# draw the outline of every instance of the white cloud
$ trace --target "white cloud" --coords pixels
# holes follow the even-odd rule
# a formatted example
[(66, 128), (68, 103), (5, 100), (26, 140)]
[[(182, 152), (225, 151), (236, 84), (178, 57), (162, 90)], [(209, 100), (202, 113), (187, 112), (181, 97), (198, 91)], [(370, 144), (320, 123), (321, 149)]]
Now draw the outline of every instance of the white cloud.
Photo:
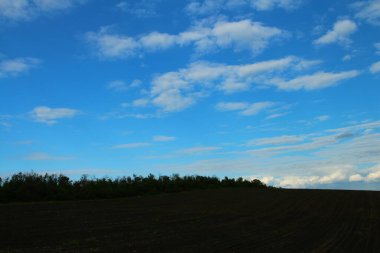
[(164, 112), (176, 112), (181, 111), (195, 103), (197, 95), (196, 93), (192, 93), (186, 94), (186, 96), (181, 94), (181, 91), (177, 89), (169, 89), (159, 93), (153, 98), (152, 103), (156, 106), (160, 107)]
[(0, 61), (0, 78), (5, 77), (16, 76), (21, 74), (26, 73), (30, 70), (37, 67), (40, 63), (41, 62), (39, 59), (31, 58), (14, 58), (16, 59), (11, 59)]
[(301, 6), (303, 0), (203, 0), (199, 1), (191, 1), (185, 8), (186, 12), (190, 15), (201, 15), (199, 16), (221, 13), (219, 12), (226, 11), (231, 11), (236, 10), (247, 9), (251, 8), (260, 11), (268, 11), (277, 8), (288, 10), (292, 10), (296, 9)]
[(367, 122), (353, 125), (345, 127), (333, 129), (326, 130), (326, 132), (330, 132), (337, 133), (342, 134), (340, 133), (355, 132), (372, 131), (372, 130), (380, 128), (380, 121), (369, 121), (371, 122)]
[(239, 111), (240, 114), (246, 116), (250, 116), (255, 115), (266, 110), (267, 109), (273, 107), (276, 103), (266, 101), (264, 102), (249, 103), (243, 102), (221, 102), (216, 105), (216, 109), (222, 111)]
[(348, 55), (345, 55), (342, 59), (342, 61), (347, 62), (345, 61), (350, 61), (352, 59), (352, 55), (346, 54)]
[(374, 46), (376, 50), (376, 54), (379, 55), (380, 55), (380, 41), (379, 43), (375, 43)]
[(42, 153), (42, 152), (40, 153), (32, 153), (23, 158), (25, 160), (40, 161), (57, 160), (69, 160), (73, 159), (73, 157), (55, 156), (53, 156), (47, 153)]
[(231, 111), (242, 110), (246, 109), (249, 105), (249, 103), (243, 102), (221, 102), (216, 105), (216, 109), (222, 111)]
[(116, 8), (123, 12), (133, 15), (140, 18), (150, 18), (155, 17), (158, 15), (156, 11), (157, 5), (159, 1), (155, 0), (140, 0), (138, 1), (128, 1), (130, 2), (124, 1), (120, 2), (116, 4)]
[(86, 41), (94, 48), (95, 54), (102, 58), (125, 58), (139, 55), (147, 51), (153, 51), (164, 50), (176, 46), (180, 46), (193, 45), (198, 53), (205, 53), (227, 48), (231, 48), (236, 51), (248, 50), (255, 54), (262, 52), (275, 39), (285, 38), (287, 33), (276, 27), (265, 26), (264, 24), (246, 19), (245, 20), (228, 22), (224, 21), (218, 21), (212, 24), (201, 24), (178, 34), (172, 34), (162, 33), (155, 31), (148, 34), (133, 37), (121, 34), (113, 33), (110, 27), (103, 27), (97, 32), (89, 32), (85, 34)]
[(275, 104), (275, 103), (265, 101), (267, 102), (258, 102), (250, 104), (248, 107), (240, 112), (241, 115), (248, 116), (255, 115), (265, 110), (274, 106)]
[(75, 6), (82, 4), (86, 2), (85, 0), (0, 0), (0, 16), (10, 20), (16, 21), (23, 20), (29, 20), (37, 17), (43, 14), (55, 11), (66, 10)]
[(136, 79), (137, 80), (134, 80), (129, 84), (122, 80), (114, 80), (108, 83), (106, 86), (107, 89), (112, 90), (118, 92), (122, 92), (135, 88), (139, 87), (141, 85), (141, 81)]
[(151, 33), (146, 35), (142, 37), (141, 37), (140, 41), (141, 47), (145, 49), (154, 51), (159, 50), (163, 50), (173, 46), (176, 45), (178, 37), (174, 35), (172, 35), (165, 33), (153, 32)]
[(349, 178), (350, 183), (351, 182), (356, 182), (365, 180), (364, 179), (364, 177), (362, 175), (358, 174), (353, 174), (355, 175), (351, 175)]
[(289, 114), (288, 112), (285, 112), (281, 113), (277, 113), (271, 114), (266, 117), (267, 120), (275, 119), (278, 118), (283, 117)]
[(318, 150), (319, 149), (335, 143), (338, 141), (335, 137), (336, 136), (322, 136), (320, 137), (316, 137), (309, 139), (308, 138), (306, 142), (304, 142), (297, 144), (292, 145), (274, 146), (269, 147), (250, 150), (246, 151), (247, 154), (255, 155), (259, 154), (272, 156), (273, 155), (288, 153), (301, 152), (314, 150)]
[(314, 74), (310, 75), (300, 76), (293, 79), (287, 81), (277, 78), (271, 79), (270, 83), (275, 86), (279, 89), (289, 91), (304, 90), (308, 90), (306, 91), (321, 89), (337, 85), (341, 81), (348, 79), (354, 78), (360, 74), (360, 72), (356, 70), (351, 71), (337, 72), (318, 72)]
[(366, 174), (363, 178), (363, 180), (371, 182), (376, 181), (380, 181), (380, 163), (379, 163), (377, 164), (376, 164), (367, 170), (367, 176)]
[(149, 146), (152, 144), (145, 142), (139, 142), (135, 143), (130, 143), (117, 145), (112, 148), (116, 149), (127, 149), (140, 148)]
[(376, 171), (374, 172), (373, 172), (369, 174), (368, 173), (367, 179), (368, 177), (368, 180), (372, 181), (376, 181), (380, 179), (380, 171)]
[(274, 145), (278, 145), (291, 144), (304, 141), (305, 140), (305, 136), (297, 135), (282, 135), (284, 136), (280, 136), (265, 138), (261, 138), (252, 140), (247, 143), (247, 145), (252, 146), (259, 146)]
[[(298, 76), (287, 81), (279, 77), (284, 76), (293, 76), (300, 71), (305, 72), (308, 68), (312, 68), (322, 62), (316, 61), (304, 60), (294, 56), (289, 56), (280, 59), (270, 60), (250, 64), (232, 65), (217, 64), (203, 61), (194, 62), (187, 67), (178, 70), (157, 75), (151, 82), (151, 86), (150, 90), (143, 99), (151, 101), (148, 103), (157, 107), (164, 112), (176, 112), (181, 111), (195, 104), (201, 98), (208, 96), (213, 92), (223, 92), (227, 94), (248, 90), (254, 87), (263, 87), (274, 86), (281, 90), (291, 91), (302, 90), (313, 90), (325, 88), (336, 85), (341, 81), (352, 78), (360, 74), (356, 70), (333, 73), (323, 72), (317, 72), (310, 75)], [(270, 102), (265, 102), (252, 104), (243, 102), (218, 104), (218, 108), (226, 110), (237, 106), (236, 110), (242, 108), (240, 113), (243, 115), (253, 115), (274, 105)], [(278, 114), (277, 117), (285, 115), (284, 113), (272, 111), (271, 114)]]
[(103, 58), (124, 58), (136, 55), (140, 46), (133, 38), (123, 35), (112, 33), (111, 34), (110, 27), (103, 27), (97, 32), (87, 32), (85, 35), (86, 40), (90, 43), (98, 57)]
[[(216, 159), (198, 160), (194, 162), (173, 164), (169, 166), (177, 171), (183, 171), (187, 173), (199, 173), (220, 174), (232, 172), (236, 175), (254, 175), (253, 178), (266, 179), (271, 185), (296, 188), (313, 187), (333, 187), (339, 184), (347, 184), (351, 181), (366, 184), (380, 181), (380, 132), (380, 125), (379, 120), (335, 129), (329, 129), (302, 135), (306, 139), (297, 145), (270, 144), (269, 149), (245, 157), (236, 150), (231, 157), (227, 152), (218, 152)], [(342, 132), (355, 131), (355, 135), (343, 140), (339, 136)], [(278, 141), (281, 141), (281, 136), (278, 136)], [(242, 156), (237, 157), (237, 152)], [(241, 144), (237, 150), (241, 150)]]
[(288, 10), (293, 10), (297, 8), (301, 5), (303, 1), (301, 0), (251, 0), (251, 5), (256, 9), (260, 11), (266, 11), (271, 10), (275, 8), (282, 8)]
[[(233, 47), (236, 51), (240, 51), (243, 49), (247, 49), (255, 54), (260, 52), (266, 48), (271, 40), (271, 39), (286, 36), (285, 32), (277, 28), (265, 26), (258, 22), (253, 22), (249, 20), (244, 20), (236, 22), (217, 22), (214, 27), (210, 30), (211, 34), (209, 36), (198, 41), (203, 44), (207, 41), (207, 44), (211, 44), (210, 49), (212, 49), (216, 46), (223, 48)], [(201, 51), (205, 49), (202, 47)]]
[(380, 61), (373, 63), (370, 67), (370, 71), (373, 75), (374, 74), (380, 73)]
[(349, 172), (353, 170), (353, 166), (349, 165), (342, 165), (338, 166), (334, 166), (331, 168), (324, 168), (324, 170), (333, 171), (329, 173), (324, 175), (302, 176), (286, 176), (282, 178), (278, 179), (278, 184), (280, 187), (293, 188), (303, 188), (307, 186), (329, 184), (346, 181), (349, 177)]
[(357, 31), (357, 25), (352, 21), (347, 19), (345, 20), (340, 20), (335, 23), (333, 29), (329, 31), (324, 35), (313, 42), (314, 44), (321, 45), (334, 43), (338, 43), (342, 45), (347, 45), (351, 43), (351, 41), (349, 38), (350, 35)]
[(316, 119), (317, 120), (321, 122), (325, 121), (331, 118), (330, 117), (329, 115), (319, 115), (321, 116), (317, 116)]
[(380, 0), (370, 0), (366, 1), (359, 1), (351, 5), (357, 12), (355, 16), (357, 18), (365, 20), (369, 23), (370, 23), (374, 25), (380, 25)]
[(194, 147), (185, 149), (178, 151), (178, 153), (183, 154), (191, 155), (192, 154), (202, 154), (202, 153), (214, 151), (222, 149), (219, 147), (212, 146), (210, 147)]
[(127, 85), (124, 81), (120, 80), (116, 80), (109, 82), (106, 87), (108, 88), (107, 89), (113, 90), (119, 92), (125, 91), (128, 90), (128, 86)]
[(158, 142), (167, 142), (176, 140), (176, 137), (170, 136), (169, 136), (158, 135), (153, 137), (153, 141)]
[(142, 99), (137, 99), (132, 102), (132, 106), (135, 107), (145, 107), (149, 105), (150, 101), (148, 99), (140, 98)]
[(40, 106), (33, 109), (29, 114), (32, 119), (38, 122), (44, 123), (50, 125), (56, 124), (58, 120), (61, 119), (67, 118), (71, 118), (78, 115), (80, 111), (74, 109), (64, 108), (52, 108), (44, 106)]
[[(174, 72), (168, 72), (157, 76), (153, 79), (150, 91), (150, 97), (152, 104), (167, 112), (181, 111), (194, 104), (200, 98), (206, 96), (211, 92), (216, 91), (222, 91), (226, 93), (232, 93), (250, 89), (254, 84), (259, 85), (264, 85), (276, 74), (281, 74), (283, 71), (288, 70), (288, 74), (305, 68), (310, 61), (306, 61), (293, 56), (289, 56), (281, 59), (264, 61), (251, 64), (231, 65), (216, 64), (207, 62), (196, 62), (187, 67)], [(252, 114), (262, 106), (268, 108), (271, 104), (256, 104), (249, 108), (247, 103), (246, 111), (241, 114)], [(245, 106), (241, 104), (226, 104), (227, 106)]]

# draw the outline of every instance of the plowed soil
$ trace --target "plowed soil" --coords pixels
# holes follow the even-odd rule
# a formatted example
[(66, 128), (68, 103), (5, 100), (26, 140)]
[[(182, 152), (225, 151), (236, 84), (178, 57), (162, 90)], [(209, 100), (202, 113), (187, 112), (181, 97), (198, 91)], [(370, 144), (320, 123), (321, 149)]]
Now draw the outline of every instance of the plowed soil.
[(304, 190), (216, 189), (108, 200), (33, 203), (0, 205), (0, 252), (375, 252), (380, 252), (380, 192), (360, 191)]

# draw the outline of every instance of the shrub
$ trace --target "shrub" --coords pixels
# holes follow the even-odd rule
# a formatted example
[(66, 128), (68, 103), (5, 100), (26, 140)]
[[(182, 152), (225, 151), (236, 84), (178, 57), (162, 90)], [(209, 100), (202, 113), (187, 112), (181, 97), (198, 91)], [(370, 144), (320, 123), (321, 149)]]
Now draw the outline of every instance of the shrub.
[(75, 181), (70, 180), (67, 176), (50, 174), (40, 175), (32, 172), (30, 173), (18, 173), (4, 180), (0, 179), (0, 202), (33, 201), (67, 200), (82, 199), (89, 199), (110, 198), (162, 193), (178, 192), (187, 190), (228, 187), (240, 187), (269, 188), (263, 183), (257, 179), (250, 181), (244, 179), (240, 177), (236, 179), (226, 177), (221, 180), (216, 177), (211, 177), (195, 175), (181, 177), (178, 173), (171, 176), (163, 176), (155, 177), (152, 173), (146, 177), (135, 175), (132, 177), (126, 177), (118, 178), (113, 180), (109, 178), (90, 178), (84, 174), (79, 180)]

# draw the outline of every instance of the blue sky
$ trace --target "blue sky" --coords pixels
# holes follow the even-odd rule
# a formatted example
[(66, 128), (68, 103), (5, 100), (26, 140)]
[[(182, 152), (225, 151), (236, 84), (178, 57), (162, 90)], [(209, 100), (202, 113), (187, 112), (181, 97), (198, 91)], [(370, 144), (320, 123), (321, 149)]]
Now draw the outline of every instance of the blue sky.
[(380, 1), (242, 0), (192, 0), (186, 1), (164, 0), (137, 1), (85, 0), (1, 0), (0, 6), (0, 176), (5, 177), (19, 171), (63, 173), (75, 178), (82, 174), (113, 177), (136, 174), (193, 174), (256, 178), (274, 186), (304, 188), (380, 189)]

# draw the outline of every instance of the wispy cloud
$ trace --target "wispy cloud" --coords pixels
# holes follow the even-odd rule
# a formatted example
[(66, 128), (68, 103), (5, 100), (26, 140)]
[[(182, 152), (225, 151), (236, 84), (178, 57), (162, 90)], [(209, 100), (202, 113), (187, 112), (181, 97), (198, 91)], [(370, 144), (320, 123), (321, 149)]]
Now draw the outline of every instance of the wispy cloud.
[(78, 5), (84, 4), (87, 0), (0, 0), (0, 17), (15, 21), (26, 20), (30, 20), (46, 13), (66, 10)]
[(365, 20), (369, 23), (375, 25), (380, 25), (380, 1), (378, 0), (369, 0), (365, 1), (360, 1), (356, 2), (351, 5), (352, 8), (357, 11), (355, 17), (360, 19)]
[(130, 149), (146, 147), (151, 145), (150, 143), (146, 142), (135, 142), (137, 143), (132, 143), (122, 144), (114, 146), (112, 147), (115, 149)]
[(141, 0), (139, 1), (122, 1), (116, 4), (116, 8), (123, 12), (133, 15), (139, 18), (148, 18), (157, 17), (158, 15), (156, 9), (160, 1), (154, 0)]
[(222, 149), (220, 147), (212, 146), (201, 146), (197, 147), (193, 147), (185, 149), (178, 151), (178, 154), (183, 154), (187, 155), (196, 154), (200, 154), (209, 152), (218, 150)]
[(319, 72), (309, 75), (300, 76), (286, 81), (280, 78), (274, 78), (268, 82), (275, 86), (279, 89), (288, 91), (305, 90), (307, 91), (321, 89), (337, 85), (340, 82), (344, 80), (351, 79), (358, 76), (360, 72), (356, 70), (350, 70), (352, 71), (334, 72)]
[(380, 73), (380, 61), (373, 63), (370, 67), (370, 71), (373, 75), (374, 74)]
[(158, 142), (168, 142), (176, 140), (176, 137), (172, 136), (157, 135), (153, 137), (153, 141)]
[(69, 160), (74, 159), (73, 157), (63, 156), (54, 156), (47, 153), (40, 152), (38, 153), (32, 153), (28, 155), (23, 158), (24, 160), (37, 161), (43, 161), (60, 160)]
[(279, 136), (266, 138), (262, 138), (256, 139), (250, 141), (245, 145), (252, 146), (257, 146), (276, 145), (280, 145), (291, 144), (304, 141), (306, 137), (301, 135), (282, 135), (284, 136)]
[(0, 78), (3, 77), (8, 77), (17, 76), (21, 74), (26, 73), (30, 70), (37, 67), (40, 63), (41, 62), (39, 59), (33, 58), (15, 58), (13, 59), (9, 59), (0, 61)]
[(330, 116), (328, 115), (319, 115), (321, 116), (317, 116), (315, 119), (321, 122), (326, 121), (330, 119)]
[(262, 11), (266, 11), (271, 10), (275, 8), (282, 8), (288, 10), (292, 10), (296, 9), (302, 5), (303, 1), (304, 0), (252, 0), (251, 3), (252, 6), (256, 9)]
[(57, 124), (58, 120), (68, 118), (72, 118), (80, 114), (80, 111), (75, 109), (65, 108), (52, 108), (44, 106), (40, 106), (33, 109), (33, 110), (29, 112), (29, 116), (34, 120), (38, 122), (44, 123), (50, 125)]
[(190, 15), (200, 16), (207, 15), (214, 15), (219, 13), (223, 11), (230, 11), (251, 8), (258, 11), (268, 11), (277, 8), (288, 10), (292, 10), (296, 9), (302, 5), (303, 1), (301, 0), (196, 0), (191, 2), (186, 6), (185, 11)]
[(343, 45), (347, 45), (351, 43), (351, 41), (348, 37), (358, 30), (357, 25), (352, 21), (347, 19), (345, 20), (340, 20), (336, 22), (331, 30), (330, 30), (324, 35), (313, 42), (314, 44), (319, 45), (329, 44), (333, 43), (337, 43)]
[(112, 90), (118, 92), (122, 92), (130, 90), (130, 89), (139, 87), (141, 85), (141, 81), (137, 79), (135, 79), (129, 84), (122, 80), (114, 80), (108, 83), (106, 86), (107, 89)]
[(267, 101), (263, 102), (250, 103), (240, 102), (221, 102), (216, 105), (216, 109), (220, 111), (239, 111), (239, 114), (246, 116), (250, 116), (258, 114), (276, 105), (276, 103)]
[(380, 41), (379, 43), (375, 43), (374, 46), (376, 50), (376, 54), (379, 55), (380, 55)]

